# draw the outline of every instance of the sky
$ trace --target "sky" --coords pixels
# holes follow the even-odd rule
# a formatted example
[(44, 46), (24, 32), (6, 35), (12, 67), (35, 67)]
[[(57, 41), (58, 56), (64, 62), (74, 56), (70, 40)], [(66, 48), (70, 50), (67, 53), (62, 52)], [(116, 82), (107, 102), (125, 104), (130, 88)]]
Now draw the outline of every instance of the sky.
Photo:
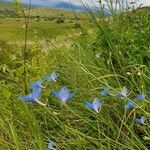
[[(62, 1), (65, 2), (70, 2), (71, 1), (72, 4), (81, 5), (82, 4), (81, 1), (84, 3), (85, 3), (91, 6), (91, 4), (92, 6), (94, 2), (95, 5), (98, 5), (97, 1), (99, 0), (33, 0), (32, 1), (33, 4), (44, 5), (49, 5), (50, 3), (55, 5), (56, 3), (61, 1), (62, 3)], [(150, 6), (150, 0), (136, 0), (137, 2), (138, 5), (143, 4), (143, 6)], [(28, 0), (22, 0), (22, 1), (27, 3), (28, 2), (30, 1)], [(128, 2), (135, 1), (135, 0), (127, 0)], [(104, 1), (105, 1), (105, 0), (101, 0)], [(122, 0), (125, 1), (126, 1), (126, 0)], [(107, 0), (108, 1), (110, 0)]]

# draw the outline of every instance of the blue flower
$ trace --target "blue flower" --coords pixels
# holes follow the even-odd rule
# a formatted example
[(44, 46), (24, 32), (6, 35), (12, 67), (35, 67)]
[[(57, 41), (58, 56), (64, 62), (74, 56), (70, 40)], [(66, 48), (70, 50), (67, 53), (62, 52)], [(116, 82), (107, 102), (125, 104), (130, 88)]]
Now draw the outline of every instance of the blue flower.
[(38, 100), (39, 97), (41, 93), (41, 88), (35, 88), (37, 89), (33, 89), (32, 93), (28, 96), (21, 96), (20, 98), (21, 100), (29, 102), (33, 102), (34, 103), (35, 102), (40, 104), (41, 105), (45, 106), (47, 104), (44, 104)]
[(55, 96), (56, 97), (63, 103), (64, 103), (69, 100), (72, 99), (75, 94), (74, 92), (70, 92), (65, 85), (63, 88), (62, 86), (62, 88), (58, 93), (56, 90), (52, 89), (51, 91)]
[(135, 122), (136, 120), (136, 123), (143, 125), (146, 125), (145, 120), (146, 122), (146, 118), (143, 116), (139, 117), (141, 118), (136, 118)]
[(39, 81), (31, 83), (30, 86), (31, 89), (39, 88), (43, 87), (42, 86), (43, 81), (41, 80), (39, 80)]
[(130, 109), (134, 108), (134, 105), (132, 101), (130, 100), (129, 99), (126, 105), (124, 105), (125, 109)]
[(109, 90), (110, 89), (106, 88), (104, 89), (99, 93), (103, 96), (107, 96), (111, 93), (109, 93)]
[(128, 89), (124, 87), (121, 92), (120, 92), (114, 95), (117, 97), (118, 98), (126, 97), (128, 93)]
[(93, 102), (92, 103), (85, 101), (85, 103), (86, 107), (97, 112), (99, 112), (99, 110), (100, 110), (102, 105), (101, 101), (97, 98), (94, 98)]
[(139, 94), (138, 94), (135, 99), (140, 100), (144, 100), (146, 95), (143, 93)]
[(56, 83), (56, 78), (60, 75), (56, 72), (52, 72), (50, 76), (46, 76), (45, 79), (45, 80), (50, 81), (55, 81)]
[(56, 150), (54, 147), (54, 141), (53, 143), (50, 139), (47, 147), (47, 150)]

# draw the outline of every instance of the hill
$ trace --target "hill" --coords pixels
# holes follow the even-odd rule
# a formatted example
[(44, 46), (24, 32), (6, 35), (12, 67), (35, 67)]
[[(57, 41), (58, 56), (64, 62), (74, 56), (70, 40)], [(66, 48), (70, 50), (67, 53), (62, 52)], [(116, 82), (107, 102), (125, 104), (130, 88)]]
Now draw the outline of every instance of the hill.
[[(36, 5), (32, 5), (31, 14), (31, 15), (33, 18), (37, 16), (40, 16), (42, 18), (53, 17), (53, 18), (55, 17), (56, 18), (60, 16), (64, 18), (74, 18), (76, 14), (76, 17), (80, 18), (84, 18), (85, 16), (86, 15), (81, 12), (75, 12), (71, 10), (63, 9), (63, 5), (59, 5), (57, 6), (61, 8), (52, 8), (40, 7)], [(5, 17), (12, 18), (10, 17), (16, 18), (21, 17), (21, 16), (17, 14), (15, 10), (13, 8), (12, 3), (7, 1), (1, 0), (0, 3), (0, 17), (4, 18)], [(26, 11), (27, 4), (23, 4), (24, 9), (25, 7), (25, 13)], [(68, 5), (70, 4), (66, 5), (66, 3), (62, 3), (64, 4), (69, 7), (74, 7), (70, 5)]]
[[(67, 2), (61, 1), (62, 0), (58, 1), (54, 2), (56, 1), (32, 1), (32, 8), (33, 8), (37, 7), (35, 8), (43, 7), (50, 8), (65, 9), (70, 10), (74, 9), (76, 11), (82, 11), (86, 9), (82, 6), (74, 4)], [(11, 3), (11, 0), (1, 0), (0, 4), (2, 4), (2, 6), (7, 6), (9, 5), (10, 7)], [(22, 4), (25, 8), (28, 4), (28, 2), (26, 1), (22, 1)]]
[(66, 10), (53, 8), (36, 8), (31, 10), (31, 15), (34, 16), (38, 16), (36, 15), (43, 17), (47, 17), (51, 16), (55, 17), (59, 16), (67, 18), (74, 18), (75, 16), (75, 15), (80, 18), (86, 17), (85, 16), (85, 14), (80, 12), (75, 12), (70, 10)]
[(76, 11), (85, 11), (85, 8), (83, 6), (75, 5), (74, 5), (70, 3), (62, 2), (60, 2), (56, 5), (54, 6), (57, 8), (64, 9), (68, 9), (72, 10), (72, 9)]

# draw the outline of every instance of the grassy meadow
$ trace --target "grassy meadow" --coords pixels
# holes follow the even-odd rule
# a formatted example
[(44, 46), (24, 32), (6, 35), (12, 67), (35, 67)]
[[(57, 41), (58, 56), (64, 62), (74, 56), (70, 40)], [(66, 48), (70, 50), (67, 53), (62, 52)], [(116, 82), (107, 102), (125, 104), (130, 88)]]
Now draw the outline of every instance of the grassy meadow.
[[(47, 40), (58, 37), (58, 36), (69, 35), (72, 33), (80, 32), (79, 31), (79, 29), (75, 28), (73, 23), (65, 22), (67, 23), (58, 24), (53, 21), (53, 22), (44, 21), (44, 20), (38, 22), (35, 20), (31, 21), (30, 24), (28, 38), (29, 41), (34, 41), (36, 37), (40, 39), (47, 39)], [(25, 34), (24, 27), (24, 20), (22, 19), (16, 19), (9, 18), (5, 19), (2, 19), (0, 25), (0, 38), (9, 42), (22, 41), (23, 43), (24, 39), (24, 32)]]
[[(150, 7), (143, 8), (138, 8), (129, 12), (113, 13), (111, 16), (107, 17), (100, 12), (96, 14), (88, 10), (86, 14), (62, 10), (42, 8), (32, 8), (28, 24), (27, 45), (25, 45), (25, 39), (26, 27), (22, 16), (18, 16), (11, 12), (5, 11), (0, 12), (0, 150), (87, 150), (150, 150), (150, 20)], [(42, 90), (38, 99), (31, 102), (27, 100), (21, 100), (21, 96), (29, 95), (32, 91), (31, 83), (39, 80), (43, 80), (42, 87), (37, 87)], [(55, 93), (65, 86), (75, 95), (68, 95), (66, 91), (59, 94)], [(49, 82), (44, 76), (48, 76), (53, 72), (57, 72), (59, 76), (55, 79), (51, 78)], [(99, 98), (98, 103), (94, 104), (88, 104), (95, 98)], [(6, 4), (1, 8), (7, 7), (8, 11), (11, 7)], [(53, 142), (48, 149), (48, 144), (51, 140)], [(47, 105), (46, 106), (40, 105), (39, 101)], [(63, 97), (67, 97), (65, 105)], [(25, 13), (29, 12), (25, 8)]]

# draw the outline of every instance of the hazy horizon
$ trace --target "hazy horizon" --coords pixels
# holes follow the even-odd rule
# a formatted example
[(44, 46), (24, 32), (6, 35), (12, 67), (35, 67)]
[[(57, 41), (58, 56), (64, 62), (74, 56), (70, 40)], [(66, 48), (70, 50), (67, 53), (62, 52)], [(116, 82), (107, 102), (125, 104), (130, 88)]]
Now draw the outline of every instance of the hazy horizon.
[[(50, 6), (55, 5), (59, 2), (63, 2), (70, 3), (70, 2), (75, 5), (82, 5), (82, 3), (92, 6), (90, 5), (96, 5), (97, 7), (98, 3), (98, 0), (32, 0), (32, 4), (43, 6)], [(150, 0), (138, 0), (137, 3), (138, 5), (143, 4), (143, 6), (150, 6)], [(28, 0), (20, 0), (24, 3), (28, 3), (30, 1)], [(134, 0), (127, 0), (128, 2), (132, 2)], [(13, 1), (11, 0), (4, 0), (7, 1)]]

